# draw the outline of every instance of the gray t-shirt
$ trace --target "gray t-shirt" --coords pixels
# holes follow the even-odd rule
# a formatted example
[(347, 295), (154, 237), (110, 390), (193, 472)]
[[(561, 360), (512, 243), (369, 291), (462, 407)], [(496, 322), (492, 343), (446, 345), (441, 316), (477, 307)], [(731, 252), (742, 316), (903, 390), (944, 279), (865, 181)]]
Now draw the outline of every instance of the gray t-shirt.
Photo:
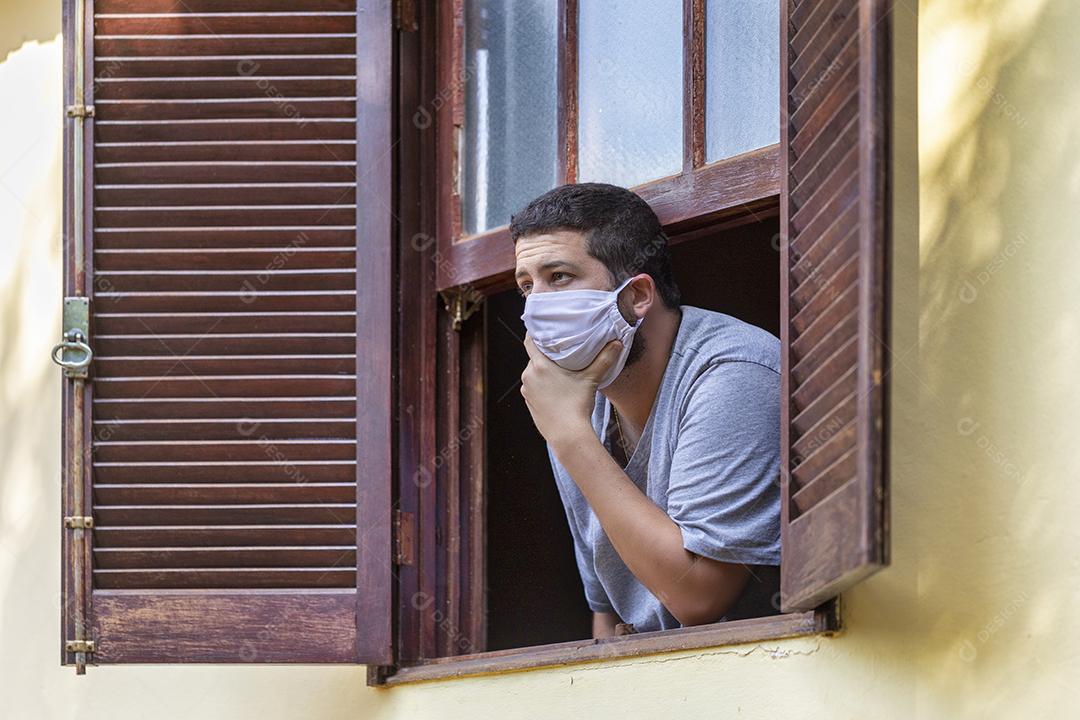
[[(679, 525), (686, 550), (720, 561), (746, 564), (753, 573), (745, 591), (723, 620), (776, 614), (773, 597), (779, 590), (780, 536), (779, 447), (780, 443), (780, 352), (778, 339), (769, 332), (725, 314), (683, 304), (681, 322), (648, 420), (623, 472)], [(676, 628), (682, 625), (632, 573), (610, 542), (587, 500), (548, 446), (548, 452), (574, 541), (575, 553), (589, 607), (596, 612), (614, 612), (637, 632)], [(611, 405), (599, 391), (591, 420), (599, 438), (607, 443)]]

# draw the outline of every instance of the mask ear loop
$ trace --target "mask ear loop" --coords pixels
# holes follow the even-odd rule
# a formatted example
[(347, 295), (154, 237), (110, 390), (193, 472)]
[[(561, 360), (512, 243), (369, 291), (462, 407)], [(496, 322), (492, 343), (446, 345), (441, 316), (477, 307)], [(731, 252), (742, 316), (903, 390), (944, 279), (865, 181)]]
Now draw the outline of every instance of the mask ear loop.
[(637, 275), (628, 278), (614, 290), (610, 292), (614, 293), (614, 302), (615, 312), (618, 316), (625, 323), (627, 327), (636, 329), (639, 328), (645, 317), (636, 318), (636, 322), (632, 325), (626, 321), (618, 307), (618, 297), (621, 292)]

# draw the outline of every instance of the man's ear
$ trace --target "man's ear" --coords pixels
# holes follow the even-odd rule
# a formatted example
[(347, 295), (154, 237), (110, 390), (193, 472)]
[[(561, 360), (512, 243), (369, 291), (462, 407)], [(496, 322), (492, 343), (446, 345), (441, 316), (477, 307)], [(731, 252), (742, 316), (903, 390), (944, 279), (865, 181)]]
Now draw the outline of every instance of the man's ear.
[(620, 310), (628, 323), (634, 324), (637, 319), (644, 318), (648, 311), (659, 298), (658, 291), (653, 279), (649, 274), (641, 273), (632, 279), (620, 295)]

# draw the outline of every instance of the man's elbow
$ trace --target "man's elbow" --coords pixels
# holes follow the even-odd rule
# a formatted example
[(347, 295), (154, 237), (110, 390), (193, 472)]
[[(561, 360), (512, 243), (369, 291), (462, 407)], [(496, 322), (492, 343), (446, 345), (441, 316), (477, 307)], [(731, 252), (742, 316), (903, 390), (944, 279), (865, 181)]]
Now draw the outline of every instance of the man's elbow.
[(664, 603), (668, 610), (682, 626), (689, 626), (707, 624), (717, 622), (725, 615), (732, 603), (727, 598), (718, 597), (713, 593), (689, 593), (680, 597), (669, 596)]
[(668, 608), (672, 615), (679, 621), (682, 626), (690, 626), (707, 624), (717, 622), (722, 618), (727, 610), (726, 604), (721, 608), (714, 603), (708, 604), (691, 604), (687, 607)]

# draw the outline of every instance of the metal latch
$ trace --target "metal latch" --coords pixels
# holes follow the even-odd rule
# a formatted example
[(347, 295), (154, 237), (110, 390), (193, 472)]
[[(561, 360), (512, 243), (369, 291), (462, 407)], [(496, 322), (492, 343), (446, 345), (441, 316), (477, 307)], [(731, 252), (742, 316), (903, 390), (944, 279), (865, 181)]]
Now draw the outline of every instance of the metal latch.
[(470, 285), (463, 285), (446, 290), (440, 291), (446, 310), (451, 314), (452, 326), (455, 331), (460, 331), (465, 320), (472, 316), (480, 307), (484, 299), (484, 295)]
[(93, 352), (87, 343), (89, 335), (89, 297), (66, 297), (64, 301), (63, 318), (63, 340), (54, 347), (51, 354), (52, 360), (63, 368), (65, 376), (71, 378), (87, 378), (89, 366), (93, 357)]
[(64, 516), (64, 526), (70, 529), (90, 529), (94, 527), (93, 516)]

